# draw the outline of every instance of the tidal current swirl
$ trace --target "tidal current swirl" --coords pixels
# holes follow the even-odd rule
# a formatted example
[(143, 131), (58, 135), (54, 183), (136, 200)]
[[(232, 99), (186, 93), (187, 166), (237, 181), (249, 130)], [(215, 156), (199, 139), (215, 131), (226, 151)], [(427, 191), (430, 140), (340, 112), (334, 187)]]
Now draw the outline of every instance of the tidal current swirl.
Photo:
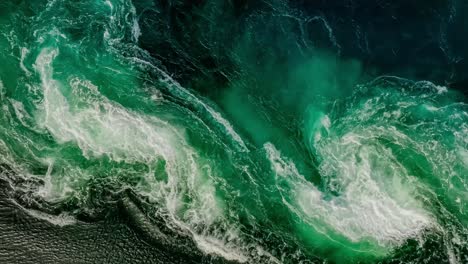
[[(72, 1), (63, 0), (11, 1), (0, 4), (0, 106), (0, 176), (11, 188), (8, 195), (29, 214), (59, 226), (73, 225), (81, 221), (91, 222), (105, 217), (107, 210), (120, 204), (154, 242), (170, 251), (201, 257), (204, 261), (243, 263), (346, 263), (362, 262), (466, 263), (468, 259), (468, 106), (460, 92), (426, 81), (414, 81), (392, 76), (364, 78), (359, 61), (339, 57), (340, 47), (324, 17), (303, 17), (284, 1), (264, 1), (258, 12), (247, 9), (240, 15), (215, 0), (194, 10), (202, 19), (182, 17), (194, 26), (178, 37), (168, 38), (164, 1), (98, 0)], [(330, 45), (329, 51), (303, 38), (294, 28), (311, 22), (322, 30)], [(151, 41), (144, 40), (143, 26), (152, 28)], [(202, 52), (192, 52), (195, 46), (205, 47)], [(207, 52), (216, 63), (204, 59)]]

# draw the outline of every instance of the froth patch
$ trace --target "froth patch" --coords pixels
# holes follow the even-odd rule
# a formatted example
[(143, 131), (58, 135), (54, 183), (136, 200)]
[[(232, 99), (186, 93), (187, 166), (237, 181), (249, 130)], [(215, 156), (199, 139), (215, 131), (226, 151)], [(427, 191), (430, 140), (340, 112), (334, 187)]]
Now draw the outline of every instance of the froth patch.
[(291, 210), (298, 215), (306, 222), (322, 233), (327, 234), (340, 234), (353, 242), (371, 241), (382, 247), (392, 247), (401, 245), (407, 239), (416, 236), (431, 224), (432, 220), (430, 214), (423, 209), (422, 205), (412, 198), (410, 190), (405, 189), (399, 178), (408, 176), (398, 174), (405, 172), (400, 168), (388, 167), (375, 166), (375, 161), (370, 152), (377, 150), (370, 148), (364, 149), (353, 141), (348, 142), (361, 150), (346, 149), (344, 141), (337, 141), (335, 146), (328, 146), (335, 149), (328, 153), (323, 153), (325, 162), (320, 169), (324, 177), (329, 177), (330, 188), (335, 188), (336, 195), (331, 195), (320, 190), (311, 183), (305, 180), (304, 176), (299, 173), (294, 163), (282, 157), (280, 152), (270, 142), (264, 146), (273, 169), (277, 176), (277, 180), (288, 184), (289, 189), (281, 189)]
[[(183, 129), (155, 116), (134, 112), (115, 102), (110, 100), (99, 92), (99, 88), (90, 81), (71, 76), (68, 83), (53, 79), (53, 62), (58, 55), (58, 49), (44, 49), (37, 58), (35, 66), (40, 75), (42, 83), (43, 105), (38, 110), (38, 123), (48, 131), (58, 144), (73, 143), (80, 148), (84, 157), (89, 160), (106, 156), (114, 162), (123, 162), (129, 164), (143, 163), (149, 166), (150, 172), (145, 176), (146, 186), (136, 186), (135, 191), (149, 198), (150, 201), (162, 206), (161, 210), (173, 224), (190, 232), (199, 249), (208, 254), (215, 254), (230, 260), (244, 262), (248, 260), (242, 252), (241, 241), (236, 232), (229, 232), (231, 224), (227, 222), (224, 216), (223, 202), (217, 198), (216, 191), (211, 178), (216, 176), (208, 163), (204, 162), (197, 151), (187, 142)], [(46, 185), (41, 189), (44, 200), (56, 199), (63, 193), (56, 193), (56, 183), (50, 179), (58, 176), (51, 174), (51, 169), (46, 176)], [(166, 181), (158, 181), (152, 172), (157, 163), (164, 160), (164, 170), (168, 176)], [(84, 177), (87, 173), (86, 168), (73, 176), (68, 168), (60, 181), (73, 177)], [(223, 118), (216, 112), (209, 111), (224, 125), (232, 129), (227, 122), (222, 123)], [(123, 85), (136, 85), (132, 83)]]

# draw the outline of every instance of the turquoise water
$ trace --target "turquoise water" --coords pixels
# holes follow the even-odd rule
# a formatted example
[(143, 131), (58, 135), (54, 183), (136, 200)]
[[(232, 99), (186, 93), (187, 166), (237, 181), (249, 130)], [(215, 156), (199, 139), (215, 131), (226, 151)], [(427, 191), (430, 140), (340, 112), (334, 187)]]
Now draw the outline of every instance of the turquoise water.
[[(465, 263), (468, 255), (467, 177), (468, 173), (468, 109), (460, 93), (427, 81), (415, 81), (389, 76), (370, 76), (364, 73), (360, 61), (342, 58), (313, 46), (306, 50), (293, 48), (297, 40), (292, 32), (294, 11), (281, 1), (267, 2), (273, 12), (257, 14), (238, 23), (234, 14), (221, 15), (212, 11), (224, 6), (216, 1), (197, 11), (213, 24), (195, 20), (190, 33), (207, 42), (207, 51), (226, 65), (223, 81), (219, 81), (203, 66), (198, 66), (204, 74), (184, 80), (140, 46), (142, 16), (138, 10), (159, 8), (150, 1), (133, 2), (129, 0), (88, 1), (7, 1), (0, 4), (0, 105), (0, 158), (17, 176), (7, 178), (15, 188), (26, 193), (22, 200), (39, 208), (44, 219), (69, 226), (83, 218), (97, 218), (125, 192), (130, 191), (142, 202), (145, 215), (174, 233), (186, 234), (203, 254), (218, 256), (222, 259), (250, 263), (364, 262)], [(195, 68), (200, 61), (194, 58), (191, 65), (179, 65), (182, 69)], [(193, 45), (188, 40), (185, 44), (172, 43), (182, 50)], [(287, 33), (280, 37), (264, 25)], [(154, 42), (165, 41), (165, 34), (158, 35)], [(165, 32), (161, 24), (154, 32)], [(163, 59), (167, 52), (159, 50)]]

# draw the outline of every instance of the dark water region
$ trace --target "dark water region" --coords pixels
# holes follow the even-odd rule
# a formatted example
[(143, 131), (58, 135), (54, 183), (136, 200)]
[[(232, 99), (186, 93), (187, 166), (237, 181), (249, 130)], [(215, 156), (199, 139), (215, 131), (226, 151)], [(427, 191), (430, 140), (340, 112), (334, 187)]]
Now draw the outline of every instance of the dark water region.
[(468, 262), (468, 183), (468, 108), (466, 102), (468, 88), (467, 1), (340, 0), (336, 1), (238, 0), (191, 1), (151, 0), (119, 0), (93, 1), (43, 0), (33, 1), (12, 0), (0, 2), (0, 214), (0, 263), (464, 263)]
[[(254, 23), (270, 23), (256, 29), (256, 34), (267, 35), (273, 40), (267, 47), (287, 43), (288, 38), (297, 38), (285, 46), (280, 46), (275, 51), (278, 56), (285, 56), (289, 52), (305, 51), (316, 48), (359, 61), (371, 76), (386, 75), (395, 75), (409, 79), (430, 80), (443, 84), (459, 83), (466, 80), (468, 67), (466, 60), (468, 40), (464, 36), (468, 35), (465, 15), (468, 10), (468, 4), (463, 1), (447, 1), (443, 0), (425, 1), (348, 1), (290, 1), (288, 5), (295, 9), (286, 11), (272, 5), (267, 1), (251, 1), (246, 0), (217, 3), (211, 1), (154, 1), (154, 8), (147, 9), (148, 1), (144, 2), (140, 8), (141, 12), (141, 26), (144, 33), (140, 41), (142, 46), (161, 58), (168, 67), (181, 67), (180, 62), (187, 66), (175, 72), (193, 71), (198, 70), (207, 74), (214, 74), (213, 78), (223, 80), (226, 73), (226, 55), (222, 50), (236, 44), (242, 34), (249, 30)], [(286, 16), (278, 19), (276, 25), (255, 17), (257, 13), (264, 16)], [(158, 54), (161, 49), (169, 50), (166, 55)], [(161, 27), (167, 29), (156, 33), (154, 29)], [(221, 38), (216, 42), (210, 42), (211, 38)], [(184, 37), (190, 37), (191, 42), (184, 41)], [(181, 78), (189, 78), (181, 73)], [(211, 30), (205, 32), (205, 26)], [(197, 63), (191, 63), (196, 57)], [(160, 33), (166, 38), (159, 38)], [(213, 54), (213, 49), (220, 53)], [(227, 21), (235, 23), (221, 23)], [(233, 41), (226, 41), (226, 37)]]

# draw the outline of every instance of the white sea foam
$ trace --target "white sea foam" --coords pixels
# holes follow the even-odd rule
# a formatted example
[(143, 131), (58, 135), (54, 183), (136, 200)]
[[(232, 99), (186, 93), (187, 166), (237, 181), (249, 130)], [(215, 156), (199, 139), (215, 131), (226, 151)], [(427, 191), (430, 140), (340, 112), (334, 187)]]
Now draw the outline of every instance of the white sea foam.
[(202, 236), (194, 233), (194, 239), (201, 250), (207, 253), (221, 256), (226, 259), (233, 261), (237, 261), (241, 263), (247, 262), (250, 259), (244, 255), (238, 248), (226, 246), (225, 240), (224, 241), (212, 236)]
[[(288, 182), (291, 188), (290, 190), (280, 190), (294, 197), (293, 201), (288, 202), (294, 211), (298, 213), (318, 230), (327, 231), (322, 226), (326, 226), (355, 242), (366, 240), (373, 240), (383, 247), (399, 245), (409, 238), (417, 235), (432, 223), (431, 216), (412, 196), (412, 189), (402, 182), (409, 177), (405, 169), (392, 161), (389, 153), (385, 153), (385, 150), (359, 144), (359, 137), (355, 137), (352, 141), (344, 139), (327, 143), (320, 151), (323, 161), (320, 169), (322, 177), (326, 178), (339, 194), (334, 197), (325, 199), (325, 195), (299, 173), (293, 162), (283, 159), (280, 153), (272, 144), (268, 143), (264, 147), (273, 169), (277, 174), (278, 180)], [(348, 135), (348, 139), (354, 136)]]
[(434, 86), (439, 94), (440, 94), (448, 92), (448, 90), (446, 86), (434, 85)]
[[(40, 71), (44, 92), (44, 109), (42, 125), (48, 129), (59, 142), (75, 141), (80, 147), (86, 157), (106, 155), (118, 161), (124, 160), (129, 161), (149, 161), (157, 159), (161, 154), (165, 159), (174, 160), (175, 151), (170, 143), (175, 141), (171, 132), (166, 127), (165, 122), (156, 118), (143, 117), (127, 111), (101, 97), (94, 98), (95, 102), (88, 102), (90, 107), (81, 109), (69, 105), (67, 100), (60, 91), (61, 84), (52, 78), (51, 65), (52, 61), (58, 54), (57, 50), (41, 51), (35, 66)], [(79, 85), (87, 87), (85, 82), (71, 82), (72, 89), (80, 89)]]
[(25, 109), (23, 103), (20, 102), (12, 99), (10, 99), (10, 102), (13, 107), (15, 114), (18, 119), (25, 127), (29, 127), (29, 124), (28, 126), (27, 121), (31, 119), (31, 118), (28, 113)]
[(109, 5), (109, 7), (111, 10), (112, 11), (114, 7), (111, 1), (110, 0), (106, 0), (105, 3), (108, 7)]
[[(210, 180), (212, 171), (207, 164), (200, 168), (197, 152), (186, 143), (183, 131), (158, 118), (133, 112), (108, 99), (100, 94), (98, 88), (89, 81), (75, 77), (70, 79), (68, 83), (61, 83), (53, 78), (53, 61), (59, 54), (58, 49), (43, 49), (37, 58), (35, 66), (41, 77), (44, 98), (43, 105), (37, 115), (37, 122), (51, 133), (58, 143), (72, 142), (77, 144), (86, 158), (91, 159), (106, 156), (117, 162), (143, 162), (151, 167), (159, 160), (165, 160), (165, 170), (168, 175), (167, 182), (157, 181), (152, 173), (147, 174), (146, 180), (150, 188), (143, 187), (137, 190), (155, 202), (165, 204), (168, 213), (177, 225), (189, 231), (200, 249), (206, 253), (221, 255), (225, 258), (242, 262), (246, 260), (236, 245), (227, 243), (222, 230), (216, 235), (203, 231), (215, 224), (223, 221), (222, 202), (216, 198), (215, 189)], [(62, 191), (67, 187), (56, 188), (57, 183), (52, 184), (52, 168), (45, 177), (46, 184), (39, 193), (46, 199), (57, 199), (57, 196), (70, 194)], [(66, 86), (73, 92), (66, 96), (61, 92)], [(185, 200), (187, 195), (193, 200), (188, 205)], [(80, 170), (77, 174), (87, 177), (85, 171)]]
[(41, 212), (41, 211), (30, 209), (24, 209), (27, 213), (37, 219), (40, 219), (48, 222), (54, 225), (62, 227), (75, 224), (77, 223), (77, 220), (72, 216), (66, 213), (62, 213), (58, 215), (53, 215)]
[(132, 2), (131, 3), (130, 13), (132, 16), (132, 26), (131, 28), (133, 40), (134, 42), (138, 42), (139, 39), (142, 34), (138, 21), (138, 18), (136, 14), (136, 10)]
[(182, 98), (184, 101), (189, 102), (194, 104), (194, 106), (205, 111), (212, 117), (216, 124), (221, 126), (224, 130), (237, 145), (239, 151), (247, 152), (249, 151), (245, 143), (240, 136), (235, 130), (228, 120), (227, 120), (218, 112), (206, 103), (201, 100), (194, 95), (189, 91), (183, 87), (176, 81), (165, 72), (147, 61), (137, 58), (133, 58), (137, 63), (146, 65), (158, 72), (162, 77), (161, 81), (167, 84), (167, 86), (173, 95)]
[(0, 100), (3, 100), (4, 99), (5, 91), (5, 87), (2, 80), (0, 78)]
[(36, 219), (39, 219), (47, 222), (54, 225), (61, 227), (72, 225), (77, 223), (78, 222), (76, 218), (66, 212), (55, 215), (48, 214), (34, 209), (26, 208), (21, 205), (15, 201), (11, 200), (17, 207), (22, 209), (23, 211)]
[(21, 47), (21, 53), (20, 64), (20, 68), (24, 71), (27, 76), (30, 76), (31, 74), (31, 72), (25, 67), (24, 62), (24, 61), (26, 57), (29, 53), (30, 52), (27, 48), (23, 47), (22, 49)]

